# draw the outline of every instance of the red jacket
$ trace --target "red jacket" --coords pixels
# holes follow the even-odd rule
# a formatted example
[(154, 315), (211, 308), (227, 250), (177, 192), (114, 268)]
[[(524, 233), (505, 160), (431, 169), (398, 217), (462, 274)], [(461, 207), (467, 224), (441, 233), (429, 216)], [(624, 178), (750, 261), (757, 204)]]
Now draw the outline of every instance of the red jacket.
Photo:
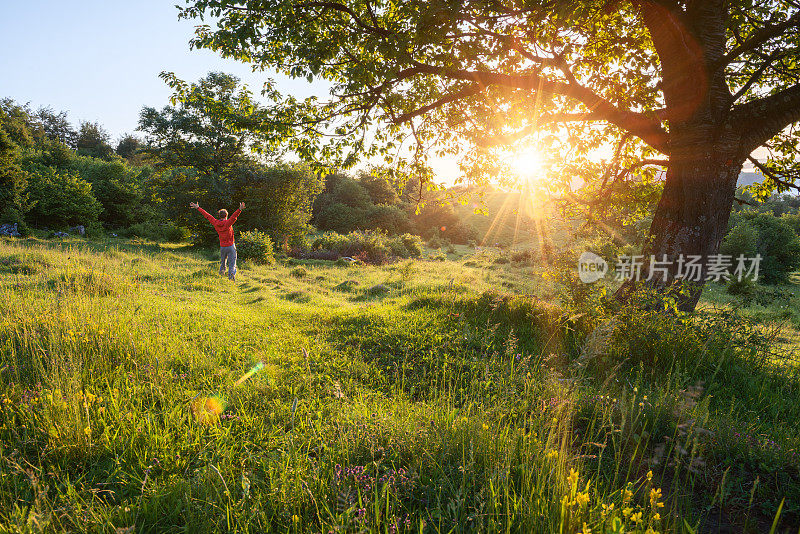
[(238, 216), (242, 211), (238, 208), (228, 219), (222, 220), (218, 220), (198, 206), (198, 211), (213, 225), (219, 236), (220, 244), (221, 247), (226, 247), (234, 245), (234, 234), (232, 226), (236, 221)]

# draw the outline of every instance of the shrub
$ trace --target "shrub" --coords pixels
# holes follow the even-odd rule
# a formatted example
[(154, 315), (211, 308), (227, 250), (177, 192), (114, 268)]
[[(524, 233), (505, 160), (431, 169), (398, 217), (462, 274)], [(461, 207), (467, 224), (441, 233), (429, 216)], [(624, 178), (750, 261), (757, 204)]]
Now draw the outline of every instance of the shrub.
[(402, 234), (404, 235), (394, 237), (387, 240), (387, 245), (392, 254), (398, 257), (404, 258), (421, 256), (423, 249), (423, 244), (420, 237), (409, 234)]
[(386, 244), (386, 237), (379, 233), (366, 231), (362, 232), (356, 231), (345, 235), (326, 233), (314, 242), (313, 248), (326, 250), (338, 253), (341, 256), (347, 256), (356, 258), (367, 263), (380, 264), (385, 263), (391, 254)]
[(800, 235), (800, 214), (782, 214), (781, 219), (787, 223), (792, 227), (796, 234)]
[(162, 224), (163, 234), (167, 241), (172, 242), (180, 242), (188, 240), (190, 236), (190, 232), (188, 228), (176, 225), (170, 222)]
[(449, 241), (437, 235), (433, 235), (432, 237), (427, 240), (427, 243), (430, 248), (439, 249), (449, 244)]
[(93, 222), (85, 227), (85, 234), (87, 238), (94, 239), (106, 237), (106, 233), (104, 228), (101, 223), (97, 222)]
[(419, 236), (406, 233), (398, 237), (402, 240), (405, 247), (409, 252), (410, 256), (415, 257), (421, 256), (423, 251), (424, 247), (422, 240)]
[(103, 209), (100, 203), (92, 194), (92, 186), (80, 177), (77, 173), (68, 171), (58, 171), (54, 168), (39, 166), (37, 170), (29, 175), (28, 190), (30, 200), (35, 203), (29, 214), (29, 220), (34, 221), (39, 224), (61, 227), (80, 225), (87, 226), (96, 220)]
[(736, 258), (740, 255), (747, 257), (752, 257), (756, 255), (758, 242), (759, 233), (757, 229), (747, 221), (741, 221), (733, 227), (724, 239), (720, 250), (722, 254), (730, 255)]
[(407, 232), (412, 228), (412, 223), (406, 212), (405, 212), (397, 206), (383, 205), (376, 205), (368, 209), (365, 215), (365, 221), (360, 225), (362, 228), (379, 229), (384, 231), (391, 235)]
[[(752, 212), (743, 212), (736, 215), (735, 225), (726, 238), (727, 244), (722, 246), (726, 253), (733, 253), (738, 249), (745, 250), (752, 245), (753, 230), (741, 225), (746, 224), (757, 232), (757, 238), (754, 251), (762, 257), (759, 269), (759, 280), (769, 284), (774, 284), (787, 280), (790, 273), (800, 266), (800, 239), (794, 231), (792, 227), (784, 218), (776, 217), (771, 214)], [(734, 257), (734, 267), (737, 262)]]
[(339, 202), (334, 202), (324, 206), (320, 211), (315, 218), (315, 224), (319, 229), (338, 232), (342, 233), (352, 231), (356, 228), (363, 219), (363, 209), (355, 208)]
[(422, 252), (422, 240), (417, 236), (406, 234), (390, 238), (380, 232), (366, 231), (357, 231), (344, 235), (333, 232), (327, 232), (315, 240), (309, 253), (301, 254), (302, 257), (311, 257), (323, 259), (336, 259), (342, 256), (355, 258), (365, 263), (382, 264), (395, 257), (407, 258), (420, 256)]
[(265, 233), (257, 230), (243, 232), (240, 234), (236, 244), (238, 257), (243, 260), (253, 261), (254, 263), (265, 264), (270, 264), (274, 262), (274, 250), (273, 243), (269, 236)]

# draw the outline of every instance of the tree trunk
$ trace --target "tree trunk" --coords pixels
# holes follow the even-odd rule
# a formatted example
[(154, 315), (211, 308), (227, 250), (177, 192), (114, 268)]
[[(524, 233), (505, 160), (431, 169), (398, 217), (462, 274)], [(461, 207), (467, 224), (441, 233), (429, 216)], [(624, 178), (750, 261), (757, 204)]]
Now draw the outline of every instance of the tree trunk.
[[(675, 297), (681, 311), (693, 311), (699, 301), (708, 272), (709, 258), (717, 254), (726, 231), (738, 179), (744, 160), (739, 154), (739, 139), (729, 128), (715, 129), (699, 127), (675, 136), (680, 141), (671, 155), (664, 188), (650, 228), (649, 237), (643, 251), (641, 274), (640, 280), (630, 279), (625, 281), (615, 295), (621, 300), (628, 300), (634, 290), (644, 285), (663, 290)], [(692, 256), (701, 256), (700, 280), (689, 284), (680, 274), (686, 274), (685, 263)]]

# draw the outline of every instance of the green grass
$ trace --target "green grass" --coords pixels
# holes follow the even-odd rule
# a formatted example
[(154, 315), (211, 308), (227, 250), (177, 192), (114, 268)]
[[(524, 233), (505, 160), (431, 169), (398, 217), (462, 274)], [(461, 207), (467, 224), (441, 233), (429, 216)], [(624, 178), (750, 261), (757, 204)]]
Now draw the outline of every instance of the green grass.
[[(213, 252), (131, 242), (39, 241), (0, 241), (0, 531), (161, 532), (312, 532), (407, 531), (622, 532), (762, 531), (768, 530), (784, 497), (777, 532), (800, 521), (799, 429), (800, 391), (795, 362), (767, 330), (723, 309), (680, 318), (630, 310), (573, 309), (557, 300), (563, 293), (546, 267), (520, 262), (497, 262), (498, 251), (459, 248), (444, 261), (410, 260), (380, 267), (285, 259), (272, 266), (241, 264), (236, 284), (217, 275)], [(200, 424), (191, 410), (198, 398), (221, 397), (226, 409), (210, 424)], [(265, 368), (238, 387), (234, 382), (259, 361)]]

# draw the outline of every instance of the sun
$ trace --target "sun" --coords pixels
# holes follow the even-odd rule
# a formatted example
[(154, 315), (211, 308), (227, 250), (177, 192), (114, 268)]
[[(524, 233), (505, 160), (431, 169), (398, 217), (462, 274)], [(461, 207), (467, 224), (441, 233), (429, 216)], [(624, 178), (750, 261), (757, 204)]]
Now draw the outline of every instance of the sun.
[(541, 154), (535, 148), (527, 148), (511, 156), (510, 162), (512, 169), (517, 176), (517, 180), (521, 183), (530, 183), (538, 179), (542, 172), (543, 163)]

